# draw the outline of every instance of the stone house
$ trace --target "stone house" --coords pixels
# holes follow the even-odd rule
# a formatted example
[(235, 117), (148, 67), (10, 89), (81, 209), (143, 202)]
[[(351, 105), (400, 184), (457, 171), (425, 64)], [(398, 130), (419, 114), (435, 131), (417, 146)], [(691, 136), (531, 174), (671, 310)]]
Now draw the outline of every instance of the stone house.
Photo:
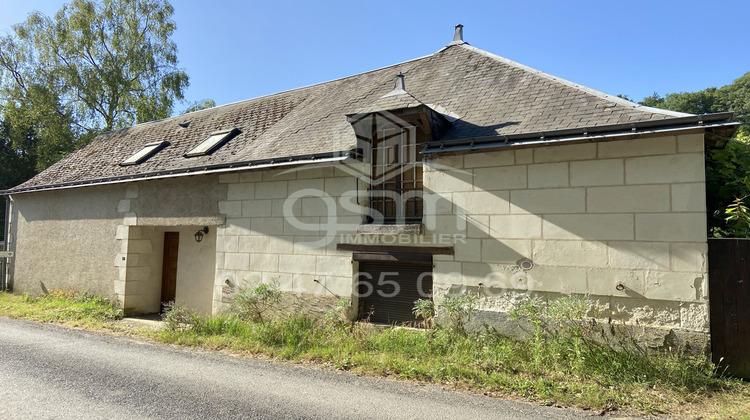
[(25, 183), (4, 192), (11, 204), (8, 248), (16, 254), (9, 265), (9, 283), (16, 292), (40, 293), (42, 288), (83, 289), (115, 299), (130, 313), (157, 313), (162, 303), (176, 298), (207, 314), (226, 309), (240, 289), (262, 282), (278, 281), (290, 311), (321, 312), (339, 298), (351, 298), (361, 317), (388, 323), (412, 320), (413, 300), (467, 293), (482, 294), (480, 320), (501, 326), (511, 305), (530, 295), (550, 299), (566, 294), (587, 294), (604, 308), (604, 317), (651, 326), (660, 331), (704, 335), (708, 333), (704, 152), (736, 129), (730, 114), (692, 115), (645, 107), (535, 70), (468, 45), (457, 25), (454, 41), (432, 55), (345, 78), (105, 133)]

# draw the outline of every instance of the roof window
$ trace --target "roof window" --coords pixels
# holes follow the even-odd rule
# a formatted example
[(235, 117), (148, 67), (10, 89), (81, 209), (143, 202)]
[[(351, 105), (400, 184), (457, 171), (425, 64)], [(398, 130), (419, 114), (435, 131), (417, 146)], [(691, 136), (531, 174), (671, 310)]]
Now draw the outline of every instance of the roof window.
[(147, 160), (154, 155), (164, 148), (171, 144), (167, 141), (159, 141), (146, 144), (146, 145), (134, 154), (127, 159), (120, 163), (120, 166), (125, 166), (136, 165), (141, 163)]
[(232, 128), (234, 129), (220, 131), (212, 133), (209, 137), (184, 155), (186, 157), (193, 157), (211, 154), (241, 132), (238, 128)]

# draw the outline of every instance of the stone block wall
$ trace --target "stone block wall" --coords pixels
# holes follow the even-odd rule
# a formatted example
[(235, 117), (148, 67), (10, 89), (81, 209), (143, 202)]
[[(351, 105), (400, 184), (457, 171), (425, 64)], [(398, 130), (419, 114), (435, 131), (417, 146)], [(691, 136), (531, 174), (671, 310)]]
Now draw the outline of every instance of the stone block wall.
[[(455, 234), (455, 256), (436, 255), (434, 272), (436, 301), (467, 288), (484, 293), (483, 309), (487, 311), (505, 311), (523, 296), (531, 295), (549, 298), (569, 293), (587, 294), (600, 304), (599, 316), (665, 328), (708, 332), (704, 147), (702, 133), (628, 140), (439, 156), (427, 162), (425, 170), (425, 192), (435, 196), (434, 216), (425, 218), (426, 232)], [(526, 269), (519, 267), (524, 260), (533, 267)]]
[(351, 253), (335, 249), (341, 235), (354, 234), (362, 221), (362, 211), (358, 200), (363, 200), (365, 194), (356, 176), (342, 168), (314, 166), (289, 169), (258, 170), (221, 175), (219, 182), (227, 185), (227, 199), (219, 202), (220, 213), (226, 217), (226, 223), (217, 229), (216, 278), (213, 307), (214, 313), (226, 309), (240, 290), (260, 283), (278, 281), (282, 291), (295, 295), (293, 307), (298, 309), (304, 307), (313, 312), (320, 312), (338, 298), (351, 298), (353, 289), (354, 277)]

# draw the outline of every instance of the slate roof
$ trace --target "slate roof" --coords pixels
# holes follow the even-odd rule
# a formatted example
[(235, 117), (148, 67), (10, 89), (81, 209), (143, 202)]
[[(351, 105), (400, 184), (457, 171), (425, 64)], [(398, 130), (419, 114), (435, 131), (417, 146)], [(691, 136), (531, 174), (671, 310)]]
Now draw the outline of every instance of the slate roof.
[[(422, 103), (459, 119), (454, 121), (441, 140), (507, 135), (673, 118), (690, 115), (642, 106), (557, 78), (463, 43), (454, 42), (432, 55), (372, 71), (328, 82), (134, 126), (100, 135), (91, 142), (9, 192), (69, 185), (123, 177), (146, 178), (165, 171), (183, 171), (198, 167), (203, 171), (238, 163), (351, 150), (355, 145), (356, 138), (346, 116), (364, 110), (390, 105)], [(241, 133), (211, 155), (188, 158), (182, 156), (217, 130), (239, 128)], [(143, 163), (125, 167), (118, 165), (149, 142), (168, 140), (170, 145)], [(393, 90), (394, 79), (399, 72), (404, 73), (407, 95), (384, 96)], [(186, 129), (177, 124), (191, 121)]]

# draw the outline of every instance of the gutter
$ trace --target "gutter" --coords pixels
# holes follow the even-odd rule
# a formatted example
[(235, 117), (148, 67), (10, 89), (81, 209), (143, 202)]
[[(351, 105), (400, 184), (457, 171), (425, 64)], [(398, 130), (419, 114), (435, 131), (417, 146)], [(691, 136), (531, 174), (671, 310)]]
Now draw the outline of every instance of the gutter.
[(0, 190), (0, 196), (40, 191), (67, 189), (92, 185), (105, 185), (130, 182), (138, 180), (146, 180), (170, 178), (203, 174), (223, 173), (251, 169), (271, 168), (284, 166), (299, 165), (313, 163), (337, 162), (356, 157), (355, 149), (343, 151), (258, 160), (228, 163), (180, 169), (167, 170), (131, 175), (86, 180), (22, 188), (4, 190)]
[(601, 126), (567, 129), (545, 132), (541, 132), (471, 138), (431, 142), (424, 147), (423, 154), (435, 154), (459, 151), (476, 150), (510, 147), (522, 147), (591, 141), (603, 139), (610, 139), (668, 132), (722, 127), (734, 131), (741, 123), (728, 121), (734, 116), (732, 112), (720, 113), (683, 117)]

